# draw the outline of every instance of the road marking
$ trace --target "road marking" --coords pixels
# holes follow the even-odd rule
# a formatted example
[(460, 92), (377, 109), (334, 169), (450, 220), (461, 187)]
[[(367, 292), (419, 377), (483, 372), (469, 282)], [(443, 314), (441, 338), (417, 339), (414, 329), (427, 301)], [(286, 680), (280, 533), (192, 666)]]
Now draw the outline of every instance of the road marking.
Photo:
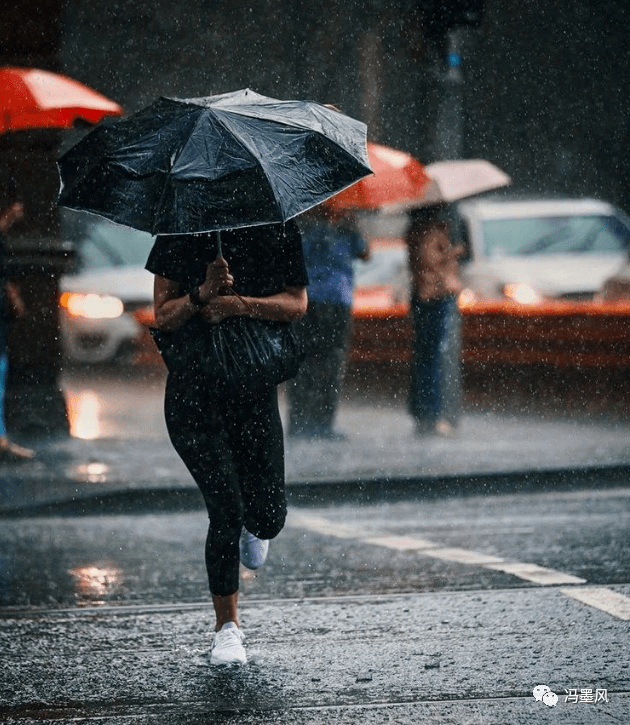
[(366, 532), (363, 526), (333, 522), (319, 516), (299, 513), (295, 512), (290, 512), (286, 523), (294, 527), (303, 528), (318, 533), (333, 536), (340, 538), (352, 538), (363, 539)]
[(407, 536), (393, 536), (389, 535), (377, 536), (371, 536), (361, 537), (361, 540), (366, 543), (402, 551), (406, 551), (430, 549), (439, 548), (439, 544), (423, 539)]
[(531, 563), (511, 562), (507, 562), (499, 564), (491, 564), (486, 567), (487, 568), (514, 575), (522, 579), (543, 585), (576, 584), (584, 584), (586, 580), (566, 573), (536, 565)]
[[(508, 561), (496, 556), (454, 547), (444, 547), (432, 541), (418, 537), (387, 535), (367, 531), (365, 527), (358, 524), (336, 523), (319, 516), (295, 512), (290, 512), (287, 521), (288, 525), (309, 530), (321, 534), (343, 538), (354, 538), (364, 543), (388, 548), (400, 551), (416, 551), (421, 555), (462, 564), (475, 565), (484, 568), (503, 572), (533, 583), (546, 586), (565, 584), (585, 584), (587, 580), (579, 577), (532, 563)], [(603, 587), (577, 587), (560, 590), (566, 595), (623, 620), (630, 620), (630, 598)]]
[(452, 547), (454, 548), (443, 548), (433, 549), (424, 553), (429, 556), (458, 563), (488, 567), (489, 565), (505, 561), (501, 558), (493, 555)]
[(630, 598), (619, 593), (603, 587), (579, 587), (560, 590), (566, 595), (585, 604), (607, 613), (619, 619), (630, 621)]

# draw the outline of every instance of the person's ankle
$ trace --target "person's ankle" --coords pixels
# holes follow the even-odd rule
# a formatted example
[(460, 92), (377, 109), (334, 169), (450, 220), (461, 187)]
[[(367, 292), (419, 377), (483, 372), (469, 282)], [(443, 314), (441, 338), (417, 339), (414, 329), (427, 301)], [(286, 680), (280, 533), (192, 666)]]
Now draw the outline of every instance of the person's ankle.
[(225, 624), (231, 623), (235, 625), (236, 627), (240, 629), (240, 621), (237, 619), (227, 619), (223, 620), (217, 620), (215, 627), (215, 633), (221, 630)]
[(234, 622), (240, 629), (240, 624), (238, 616), (238, 591), (229, 595), (212, 595), (215, 618), (215, 631), (220, 631), (223, 625), (229, 622)]

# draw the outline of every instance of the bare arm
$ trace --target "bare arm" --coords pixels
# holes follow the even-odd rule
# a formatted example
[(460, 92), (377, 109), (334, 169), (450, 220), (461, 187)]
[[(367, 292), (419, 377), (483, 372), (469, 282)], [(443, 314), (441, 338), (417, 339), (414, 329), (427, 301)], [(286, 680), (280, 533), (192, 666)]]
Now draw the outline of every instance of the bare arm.
[(202, 317), (210, 322), (218, 322), (226, 317), (235, 315), (252, 317), (258, 319), (272, 320), (289, 322), (300, 318), (306, 313), (308, 299), (305, 287), (295, 287), (287, 286), (279, 293), (266, 297), (243, 297), (249, 308), (238, 297), (227, 295), (220, 295), (211, 299), (200, 313)]
[(178, 328), (197, 313), (210, 323), (219, 322), (227, 317), (238, 315), (278, 321), (291, 321), (299, 318), (306, 312), (307, 302), (306, 287), (287, 287), (279, 293), (266, 297), (250, 297), (240, 298), (225, 292), (225, 288), (233, 285), (233, 279), (224, 260), (216, 261), (208, 266), (205, 282), (199, 287), (199, 299), (206, 304), (200, 309), (191, 301), (189, 295), (182, 296), (178, 283), (156, 274), (154, 285), (154, 307), (156, 327), (165, 330), (173, 330)]
[(198, 308), (191, 303), (188, 295), (180, 296), (179, 284), (164, 277), (156, 275), (154, 279), (154, 314), (156, 327), (163, 330), (175, 330), (196, 314)]
[[(189, 294), (181, 295), (179, 284), (174, 281), (156, 274), (154, 281), (154, 311), (156, 328), (166, 330), (175, 330), (196, 314), (199, 310), (198, 306), (191, 301)], [(222, 290), (233, 285), (233, 278), (229, 271), (227, 263), (224, 259), (218, 258), (212, 263), (207, 265), (205, 281), (198, 287), (199, 299), (205, 303), (216, 296), (219, 296)]]

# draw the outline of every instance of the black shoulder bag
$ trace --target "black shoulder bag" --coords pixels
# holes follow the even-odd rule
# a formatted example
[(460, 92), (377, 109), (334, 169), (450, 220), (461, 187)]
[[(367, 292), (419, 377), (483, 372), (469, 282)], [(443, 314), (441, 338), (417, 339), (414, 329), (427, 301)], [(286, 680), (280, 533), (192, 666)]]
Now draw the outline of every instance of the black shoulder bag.
[(233, 316), (215, 324), (200, 322), (194, 326), (185, 326), (179, 330), (168, 332), (150, 328), (152, 336), (169, 372), (188, 377), (202, 378), (219, 390), (232, 394), (254, 392), (260, 388), (274, 386), (295, 376), (305, 356), (305, 352), (292, 323), (263, 320), (242, 316)]

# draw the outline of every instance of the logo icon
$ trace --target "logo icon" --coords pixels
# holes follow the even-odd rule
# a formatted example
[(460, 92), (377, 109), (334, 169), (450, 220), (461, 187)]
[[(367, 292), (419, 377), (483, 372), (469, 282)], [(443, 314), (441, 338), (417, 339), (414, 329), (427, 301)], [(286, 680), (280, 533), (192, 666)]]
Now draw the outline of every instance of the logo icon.
[(536, 701), (541, 701), (545, 704), (550, 707), (555, 707), (558, 701), (558, 697), (556, 693), (552, 692), (548, 686), (544, 685), (537, 685), (533, 690), (533, 695)]

